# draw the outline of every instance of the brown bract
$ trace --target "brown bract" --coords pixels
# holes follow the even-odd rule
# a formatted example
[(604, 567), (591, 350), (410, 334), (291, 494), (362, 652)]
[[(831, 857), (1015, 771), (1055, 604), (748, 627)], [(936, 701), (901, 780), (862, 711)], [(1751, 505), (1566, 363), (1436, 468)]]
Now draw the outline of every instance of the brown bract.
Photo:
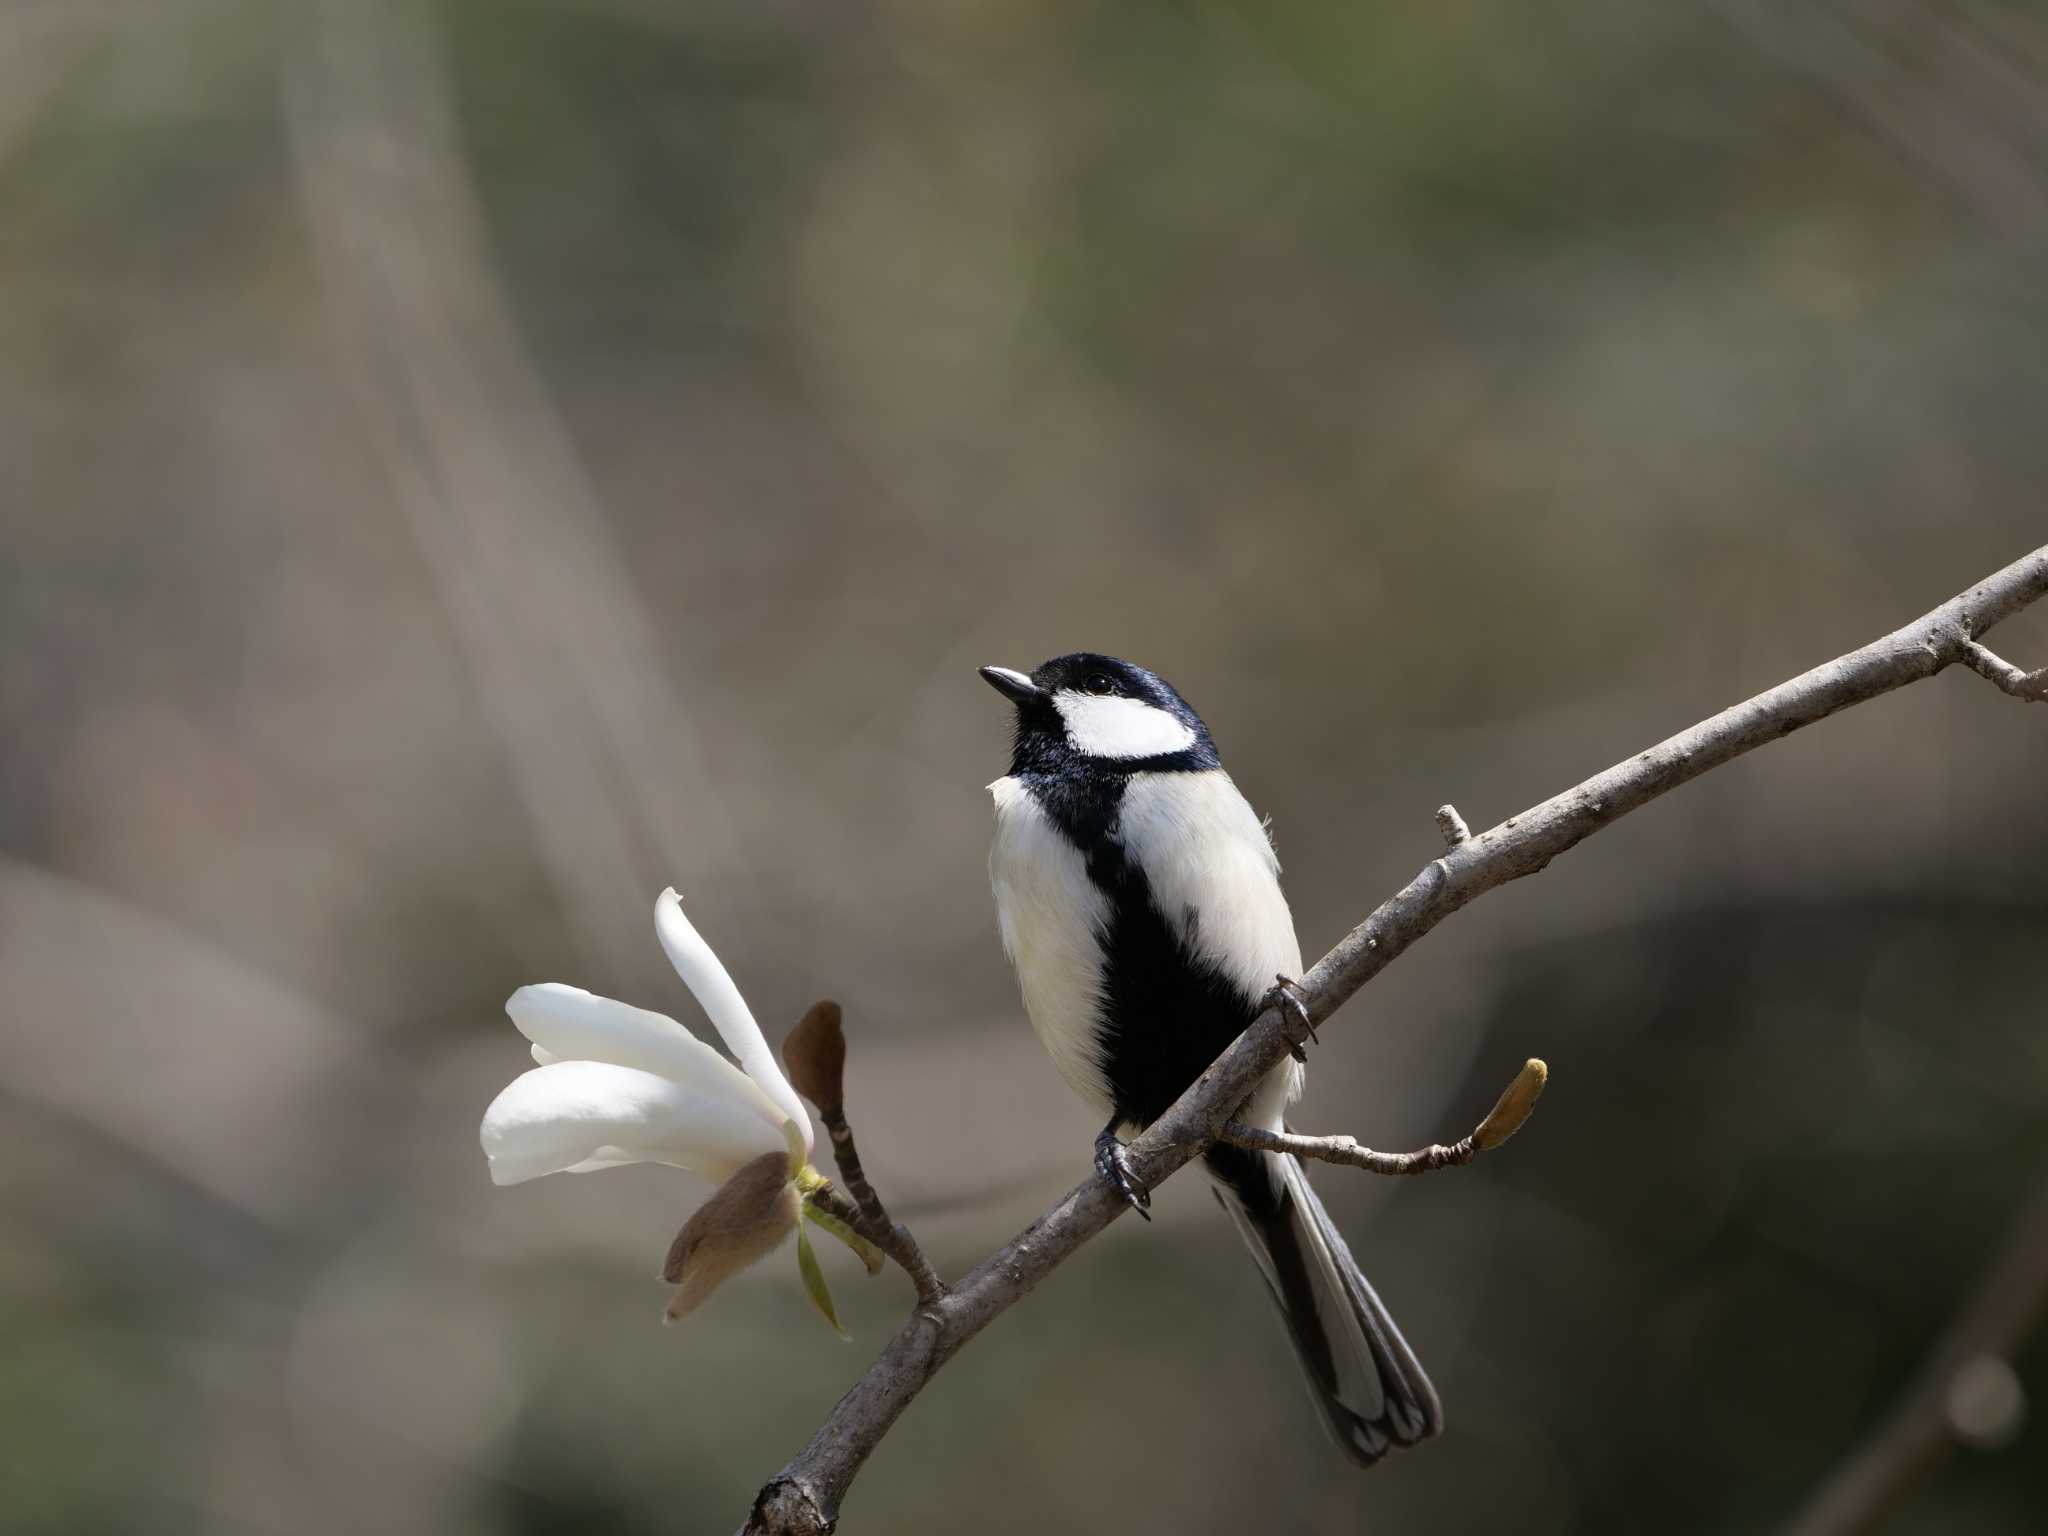
[(725, 1279), (771, 1252), (797, 1224), (800, 1198), (790, 1175), (788, 1156), (770, 1152), (744, 1165), (689, 1218), (670, 1247), (661, 1278), (680, 1285), (665, 1312), (671, 1322), (697, 1308)]

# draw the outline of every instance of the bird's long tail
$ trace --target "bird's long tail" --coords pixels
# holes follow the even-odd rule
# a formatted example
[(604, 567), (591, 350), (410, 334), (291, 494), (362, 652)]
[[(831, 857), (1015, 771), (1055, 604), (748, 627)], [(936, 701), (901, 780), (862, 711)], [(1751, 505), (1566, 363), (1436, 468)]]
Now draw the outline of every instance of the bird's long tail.
[(1361, 1466), (1373, 1465), (1391, 1446), (1408, 1446), (1441, 1431), (1443, 1420), (1439, 1398), (1415, 1356), (1350, 1253), (1294, 1156), (1215, 1146), (1205, 1157), (1220, 1202), (1230, 1213), (1253, 1254), (1280, 1309), (1315, 1404), (1335, 1441)]

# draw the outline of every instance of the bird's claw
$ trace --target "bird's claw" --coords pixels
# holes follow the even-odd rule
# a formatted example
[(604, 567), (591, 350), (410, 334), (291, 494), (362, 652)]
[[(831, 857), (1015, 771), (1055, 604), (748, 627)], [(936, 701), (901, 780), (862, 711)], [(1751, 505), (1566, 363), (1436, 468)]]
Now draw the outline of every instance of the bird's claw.
[(1115, 1134), (1113, 1127), (1098, 1135), (1095, 1150), (1095, 1165), (1098, 1173), (1112, 1185), (1130, 1208), (1147, 1221), (1151, 1221), (1149, 1193), (1138, 1181), (1130, 1166), (1126, 1150)]
[[(1260, 1001), (1260, 1012), (1269, 1007), (1276, 1007), (1296, 1018), (1309, 1041), (1320, 1044), (1314, 1025), (1305, 1002), (1300, 994), (1305, 990), (1300, 981), (1278, 973), (1275, 984)], [(1306, 1063), (1306, 1053), (1301, 1043), (1295, 1041), (1290, 1043), (1289, 1053), (1297, 1063)]]

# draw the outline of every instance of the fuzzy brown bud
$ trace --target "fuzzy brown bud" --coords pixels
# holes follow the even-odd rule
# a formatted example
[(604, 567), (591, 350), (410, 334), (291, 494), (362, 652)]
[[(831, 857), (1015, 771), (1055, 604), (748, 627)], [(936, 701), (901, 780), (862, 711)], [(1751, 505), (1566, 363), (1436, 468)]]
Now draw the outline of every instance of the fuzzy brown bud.
[(839, 1115), (843, 1108), (843, 1076), (846, 1053), (839, 1004), (828, 999), (814, 1003), (784, 1040), (781, 1054), (794, 1087), (829, 1117)]

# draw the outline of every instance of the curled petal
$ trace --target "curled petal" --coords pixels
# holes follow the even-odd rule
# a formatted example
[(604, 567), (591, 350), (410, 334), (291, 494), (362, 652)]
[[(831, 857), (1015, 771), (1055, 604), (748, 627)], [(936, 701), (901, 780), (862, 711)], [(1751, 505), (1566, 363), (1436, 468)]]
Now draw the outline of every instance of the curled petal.
[(764, 1036), (725, 967), (684, 915), (675, 890), (666, 889), (657, 901), (657, 934), (672, 963), (746, 1073), (801, 1131), (807, 1154), (815, 1145), (807, 1111), (777, 1065)]
[(723, 1182), (741, 1165), (770, 1153), (788, 1162), (781, 1130), (767, 1124), (751, 1105), (727, 1095), (633, 1068), (592, 1061), (568, 1060), (532, 1069), (514, 1080), (487, 1108), (479, 1132), (494, 1183), (506, 1186), (551, 1173), (644, 1161), (679, 1166)]
[(590, 1156), (564, 1170), (571, 1173), (581, 1173), (628, 1165), (642, 1160), (621, 1148), (610, 1146), (596, 1148)]
[(749, 1105), (769, 1124), (779, 1129), (786, 1116), (750, 1078), (673, 1019), (557, 982), (522, 986), (507, 999), (506, 1013), (533, 1045), (535, 1060), (543, 1065), (566, 1060), (601, 1061), (654, 1073)]

